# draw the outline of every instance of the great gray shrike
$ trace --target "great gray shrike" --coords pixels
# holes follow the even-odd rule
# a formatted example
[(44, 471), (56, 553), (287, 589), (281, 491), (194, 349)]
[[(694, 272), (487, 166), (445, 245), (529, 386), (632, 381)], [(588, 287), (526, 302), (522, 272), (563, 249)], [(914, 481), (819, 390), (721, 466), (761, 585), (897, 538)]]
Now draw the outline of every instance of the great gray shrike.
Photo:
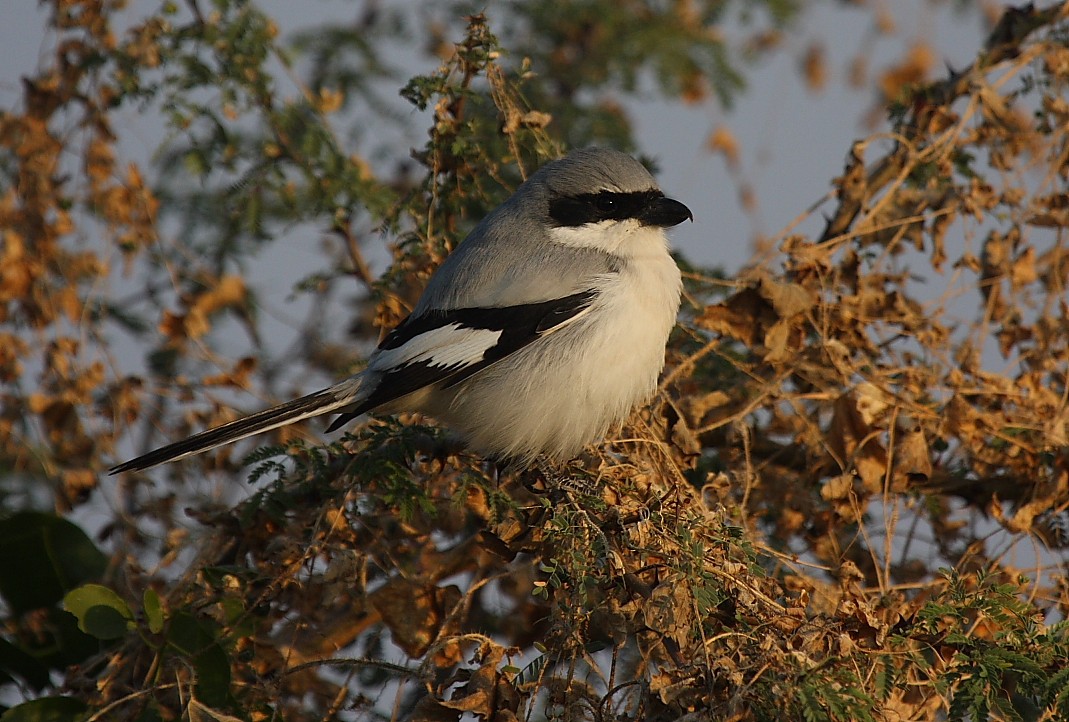
[(680, 305), (681, 273), (670, 255), (664, 229), (693, 218), (687, 206), (665, 196), (644, 166), (628, 155), (611, 149), (588, 148), (544, 165), (472, 230), (435, 272), (410, 316), (389, 333), (369, 358), (366, 369), (326, 389), (194, 435), (111, 468), (110, 474), (145, 469), (308, 418), (339, 411), (328, 432), (365, 413), (423, 412), (460, 433), (472, 448), (486, 455), (528, 463), (541, 455), (558, 462), (572, 458), (653, 395), (664, 363), (665, 345)]

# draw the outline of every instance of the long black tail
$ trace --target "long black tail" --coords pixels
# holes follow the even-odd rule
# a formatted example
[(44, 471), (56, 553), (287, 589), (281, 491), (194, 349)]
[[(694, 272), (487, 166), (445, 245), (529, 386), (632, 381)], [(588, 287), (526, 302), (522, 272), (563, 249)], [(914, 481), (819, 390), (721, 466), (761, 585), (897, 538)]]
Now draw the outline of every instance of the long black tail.
[(140, 471), (168, 462), (204, 452), (216, 447), (305, 419), (333, 412), (353, 405), (357, 400), (351, 379), (345, 393), (340, 393), (342, 384), (329, 388), (221, 425), (160, 448), (111, 468), (108, 473), (112, 475), (127, 471)]

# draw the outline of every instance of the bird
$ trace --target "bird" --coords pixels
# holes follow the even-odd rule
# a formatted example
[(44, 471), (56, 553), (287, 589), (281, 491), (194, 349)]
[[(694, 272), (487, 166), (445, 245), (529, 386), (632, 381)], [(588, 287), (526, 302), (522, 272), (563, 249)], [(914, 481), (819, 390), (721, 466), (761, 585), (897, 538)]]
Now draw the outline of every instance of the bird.
[(365, 369), (325, 389), (209, 429), (114, 466), (109, 474), (146, 470), (305, 419), (338, 412), (328, 433), (367, 413), (421, 412), (457, 433), (470, 449), (488, 458), (522, 464), (547, 461), (561, 463), (572, 460), (654, 395), (665, 360), (666, 343), (677, 318), (682, 289), (681, 273), (671, 254), (665, 230), (694, 217), (686, 204), (666, 196), (645, 166), (627, 153), (604, 147), (587, 147), (544, 164), (473, 228), (433, 273), (409, 316), (388, 333), (369, 357)]

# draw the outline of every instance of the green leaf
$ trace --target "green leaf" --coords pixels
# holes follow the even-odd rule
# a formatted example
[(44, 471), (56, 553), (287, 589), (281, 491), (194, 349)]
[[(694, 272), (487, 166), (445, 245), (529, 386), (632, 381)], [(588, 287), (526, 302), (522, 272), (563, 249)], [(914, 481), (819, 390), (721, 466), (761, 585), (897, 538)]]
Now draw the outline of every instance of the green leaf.
[(164, 722), (164, 719), (154, 702), (149, 702), (132, 721), (133, 722)]
[(65, 593), (83, 583), (100, 577), (106, 569), (107, 559), (77, 525), (54, 515), (36, 512), (21, 512), (0, 521), (0, 593), (15, 614), (53, 605), (61, 599)]
[(22, 648), (1, 637), (0, 638), (0, 670), (9, 675), (14, 675), (20, 677), (34, 689), (39, 691), (50, 684), (50, 680), (48, 667), (39, 659)]
[(217, 641), (218, 627), (209, 621), (200, 619), (187, 612), (177, 611), (171, 618), (167, 636), (168, 642), (175, 651), (191, 661), (196, 672), (196, 692), (198, 697), (207, 704), (213, 707), (225, 707), (231, 702), (229, 692), (231, 676), (230, 661), (226, 653)]
[(101, 648), (101, 641), (80, 630), (75, 616), (55, 606), (46, 609), (41, 618), (44, 633), (39, 636), (24, 637), (18, 641), (21, 648), (53, 670), (62, 670), (73, 664), (79, 664), (90, 656), (99, 652)]
[(81, 630), (101, 640), (114, 639), (123, 636), (132, 624), (133, 614), (124, 600), (111, 589), (97, 584), (86, 584), (70, 592), (64, 597), (63, 604), (64, 608), (78, 619)]
[(150, 631), (157, 634), (162, 631), (164, 624), (164, 615), (160, 598), (156, 592), (150, 588), (146, 588), (143, 595), (143, 607), (148, 623)]
[(81, 722), (84, 718), (87, 707), (82, 701), (69, 697), (46, 697), (23, 703), (6, 711), (0, 718), (0, 722)]
[(215, 631), (214, 626), (200, 620), (189, 612), (180, 610), (173, 615), (167, 634), (167, 641), (177, 653), (188, 658), (194, 658), (208, 647), (215, 643)]

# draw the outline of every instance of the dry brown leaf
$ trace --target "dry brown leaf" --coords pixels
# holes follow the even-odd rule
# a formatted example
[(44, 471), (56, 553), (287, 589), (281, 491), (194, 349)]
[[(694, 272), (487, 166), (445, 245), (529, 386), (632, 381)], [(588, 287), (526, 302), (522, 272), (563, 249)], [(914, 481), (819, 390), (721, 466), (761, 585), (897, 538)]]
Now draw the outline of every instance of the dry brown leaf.
[(248, 388), (251, 374), (257, 368), (257, 360), (253, 357), (246, 356), (238, 360), (231, 369), (223, 373), (207, 376), (202, 379), (202, 383), (206, 386), (233, 386), (239, 388)]
[(884, 449), (874, 441), (865, 444), (861, 452), (855, 458), (855, 469), (866, 491), (871, 494), (878, 494), (883, 490), (887, 473), (887, 458)]
[(7, 229), (2, 232), (3, 248), (3, 255), (0, 259), (0, 301), (9, 301), (24, 298), (28, 295), (34, 279), (39, 274), (39, 269), (35, 268), (38, 264), (34, 263), (26, 256), (24, 242), (22, 236), (13, 230)]
[(666, 581), (654, 587), (650, 598), (643, 608), (643, 621), (648, 628), (675, 641), (681, 647), (685, 647), (690, 634), (694, 620), (693, 603), (689, 588), (685, 579), (677, 579), (670, 582)]
[(191, 307), (192, 312), (209, 315), (223, 308), (242, 304), (245, 300), (247, 295), (247, 289), (242, 277), (235, 275), (228, 275), (223, 277), (208, 291), (197, 296)]
[(1011, 288), (1016, 291), (1034, 282), (1038, 279), (1038, 275), (1035, 263), (1036, 259), (1034, 247), (1028, 246), (1012, 263), (1010, 267), (1010, 276)]
[(945, 428), (948, 435), (970, 441), (976, 436), (978, 425), (978, 413), (961, 395), (955, 395), (945, 407), (943, 416)]
[(680, 80), (680, 97), (683, 102), (689, 104), (696, 104), (706, 99), (709, 93), (708, 82), (703, 74), (699, 71), (687, 72)]
[(903, 435), (902, 439), (896, 444), (895, 453), (895, 471), (904, 477), (900, 482), (900, 488), (904, 490), (909, 488), (907, 482), (924, 483), (930, 478), (932, 471), (932, 465), (929, 447), (923, 429), (915, 427)]
[(820, 492), (821, 498), (827, 501), (839, 501), (848, 499), (853, 491), (855, 477), (850, 473), (845, 473), (830, 478), (825, 483), (821, 485)]
[(725, 406), (731, 403), (731, 397), (723, 391), (717, 390), (705, 394), (685, 396), (681, 401), (686, 413), (688, 423), (692, 426), (700, 426), (705, 418), (711, 411)]
[(490, 718), (494, 711), (492, 704), (493, 700), (494, 683), (498, 675), (496, 670), (486, 665), (472, 673), (467, 683), (459, 686), (450, 700), (439, 700), (442, 706), (462, 712), (470, 712), (484, 719)]
[(764, 319), (770, 311), (767, 304), (753, 288), (746, 288), (721, 303), (707, 307), (694, 321), (698, 326), (722, 335), (736, 338), (752, 346), (763, 340), (760, 331)]
[(423, 655), (438, 636), (446, 614), (460, 598), (460, 590), (455, 586), (440, 587), (436, 585), (422, 585), (399, 577), (395, 577), (369, 595), (369, 602), (376, 610), (391, 633), (394, 641), (411, 657), (417, 658)]
[(819, 93), (824, 90), (827, 83), (828, 73), (826, 56), (823, 44), (819, 42), (813, 42), (806, 49), (802, 59), (802, 72), (809, 90)]
[(739, 162), (739, 148), (737, 140), (732, 132), (726, 126), (720, 125), (709, 135), (706, 141), (707, 148), (714, 153), (718, 153), (722, 155), (730, 168), (734, 168), (738, 166)]
[(157, 329), (160, 334), (165, 337), (174, 340), (181, 340), (188, 337), (185, 327), (186, 317), (181, 314), (177, 314), (169, 310), (163, 310), (162, 317)]
[(465, 649), (465, 640), (454, 637), (434, 646), (429, 655), (429, 658), (435, 667), (442, 669), (451, 668), (460, 663), (464, 660), (466, 654)]
[(884, 420), (893, 400), (882, 388), (869, 382), (859, 383), (854, 392), (857, 410), (864, 424), (872, 426)]
[(242, 722), (241, 719), (205, 705), (195, 698), (190, 698), (186, 709), (190, 722)]
[(97, 474), (91, 469), (69, 469), (64, 471), (62, 476), (64, 493), (68, 500), (72, 502), (85, 499), (92, 490), (96, 488), (97, 484)]
[(513, 720), (520, 703), (520, 695), (509, 679), (498, 669), (505, 655), (505, 648), (490, 641), (480, 646), (475, 655), (475, 661), (481, 665), (477, 670), (458, 669), (450, 680), (439, 688), (444, 690), (452, 687), (452, 693), (448, 701), (439, 694), (439, 704), (447, 708), (463, 712), (470, 712), (485, 720)]
[(816, 305), (817, 301), (816, 294), (799, 284), (779, 281), (767, 275), (763, 275), (759, 278), (758, 289), (761, 296), (769, 301), (777, 314), (784, 319), (789, 318), (806, 313)]
[(891, 101), (900, 101), (904, 93), (909, 87), (919, 84), (927, 78), (933, 67), (937, 56), (926, 42), (917, 42), (909, 50), (905, 59), (900, 63), (883, 72), (879, 80), (879, 87), (884, 97)]
[(182, 337), (185, 338), (197, 339), (202, 337), (210, 331), (210, 324), (206, 316), (201, 313), (191, 312), (180, 317), (181, 321)]
[(989, 507), (993, 517), (1011, 532), (1030, 535), (1035, 529), (1034, 523), (1037, 517), (1054, 509), (1061, 508), (1069, 499), (1069, 475), (1062, 471), (1053, 482), (1037, 483), (1030, 500), (1016, 507), (1011, 517), (1007, 518), (1003, 515), (1001, 505), (997, 498), (993, 499)]
[(795, 350), (788, 346), (788, 342), (792, 328), (792, 324), (781, 320), (771, 326), (765, 334), (763, 341), (764, 346), (767, 350), (764, 356), (765, 361), (772, 363), (782, 363), (792, 359)]
[(429, 695), (421, 698), (406, 718), (412, 722), (456, 722), (460, 720), (462, 714), (460, 710), (452, 709), (444, 705), (440, 701)]
[(860, 478), (865, 489), (872, 494), (882, 489), (887, 466), (887, 453), (879, 442), (875, 428), (865, 419), (876, 420), (875, 416), (870, 408), (865, 415), (860, 409), (862, 402), (849, 395), (844, 395), (836, 399), (830, 428), (826, 437), (829, 446), (846, 473), (853, 472)]
[(930, 257), (933, 269), (940, 274), (946, 261), (945, 239), (948, 230), (958, 218), (957, 212), (939, 214), (933, 219), (929, 229), (929, 236), (932, 247)]
[(815, 305), (816, 296), (799, 284), (779, 281), (762, 272), (757, 275), (755, 281), (723, 302), (706, 308), (696, 320), (697, 325), (724, 335), (735, 337), (753, 347), (762, 349), (766, 361), (776, 363), (785, 362), (791, 358), (802, 338), (804, 326), (796, 319)]

